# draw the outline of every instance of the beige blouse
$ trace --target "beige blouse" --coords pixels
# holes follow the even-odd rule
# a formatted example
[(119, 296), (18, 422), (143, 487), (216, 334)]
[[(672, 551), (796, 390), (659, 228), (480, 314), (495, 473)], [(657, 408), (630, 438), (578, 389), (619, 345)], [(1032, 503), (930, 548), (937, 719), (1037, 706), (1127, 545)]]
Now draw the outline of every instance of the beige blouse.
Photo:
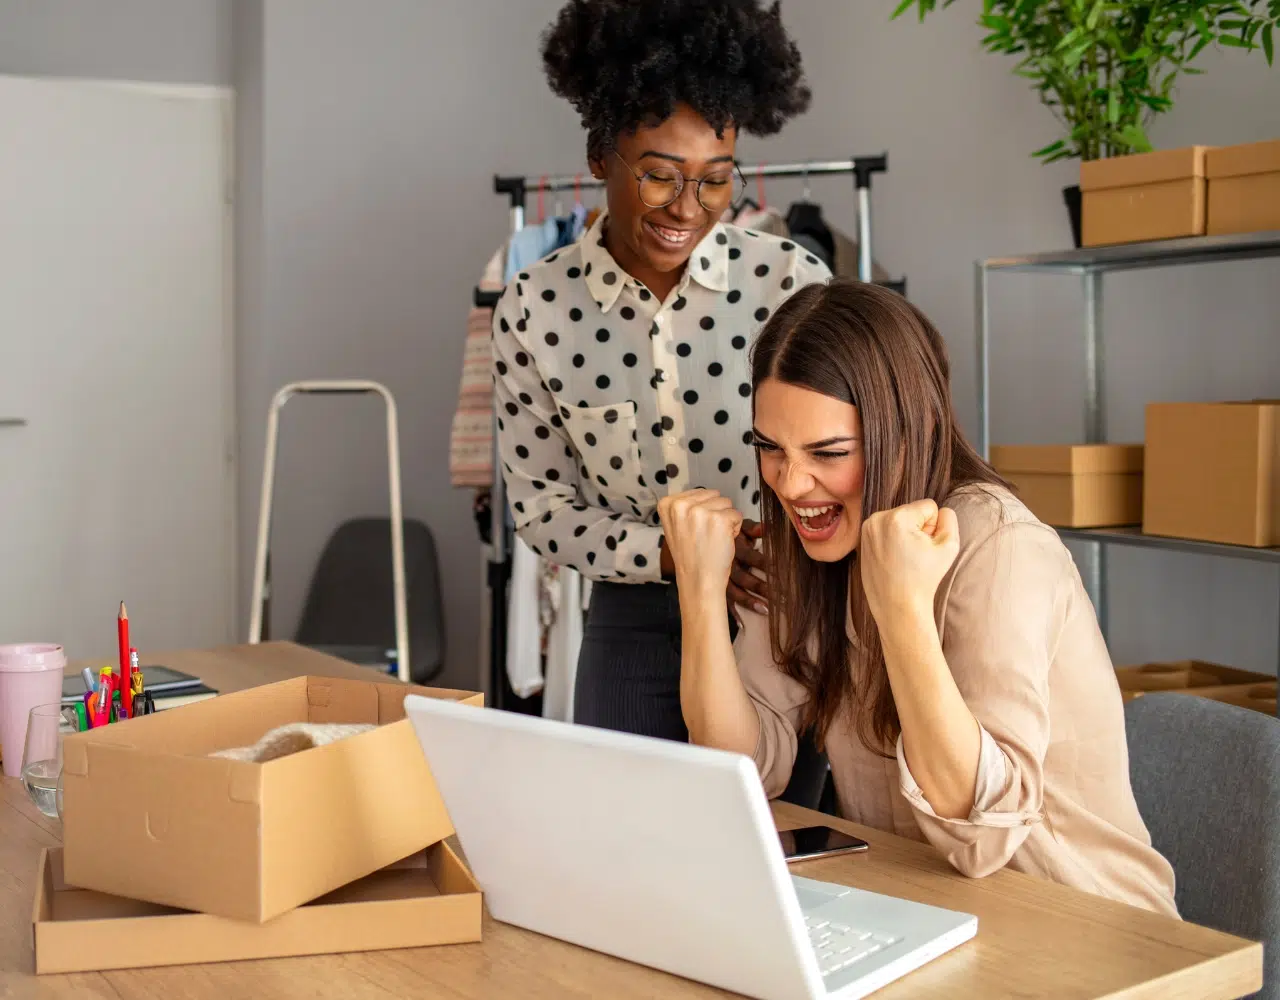
[[(1175, 916), (1173, 870), (1153, 847), (1131, 791), (1122, 702), (1114, 670), (1092, 607), (1071, 557), (1057, 535), (1007, 491), (958, 490), (947, 502), (959, 521), (960, 551), (935, 598), (935, 616), (946, 659), (966, 703), (984, 729), (975, 808), (966, 820), (945, 819), (935, 815), (907, 768), (901, 751), (888, 760), (865, 749), (846, 720), (837, 721), (826, 741), (841, 816), (855, 822), (932, 844), (960, 873), (977, 878), (1006, 867)], [(805, 691), (777, 669), (771, 657), (766, 619), (744, 611), (735, 650), (741, 675), (761, 723), (755, 760), (770, 798), (782, 793), (791, 775)]]

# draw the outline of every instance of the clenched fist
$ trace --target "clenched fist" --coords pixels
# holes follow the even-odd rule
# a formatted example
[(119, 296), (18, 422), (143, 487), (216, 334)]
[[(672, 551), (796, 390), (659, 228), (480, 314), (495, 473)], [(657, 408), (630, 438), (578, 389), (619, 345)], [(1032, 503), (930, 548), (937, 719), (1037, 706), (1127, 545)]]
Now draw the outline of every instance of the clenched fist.
[(658, 510), (675, 571), (677, 584), (681, 592), (689, 594), (724, 595), (727, 589), (735, 555), (735, 540), (742, 528), (743, 515), (735, 510), (730, 499), (713, 490), (698, 489), (663, 498), (659, 501)]
[(955, 560), (959, 549), (958, 523), (954, 511), (940, 507), (932, 500), (925, 499), (869, 516), (861, 526), (858, 558), (864, 590), (870, 610), (881, 628), (898, 615), (925, 614), (932, 617), (934, 597), (938, 587)]

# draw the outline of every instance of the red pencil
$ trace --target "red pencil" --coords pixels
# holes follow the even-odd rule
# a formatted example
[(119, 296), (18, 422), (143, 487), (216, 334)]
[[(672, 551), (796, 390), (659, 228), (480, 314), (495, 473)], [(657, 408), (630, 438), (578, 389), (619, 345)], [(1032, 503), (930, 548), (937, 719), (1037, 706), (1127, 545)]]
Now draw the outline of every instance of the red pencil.
[(126, 606), (122, 600), (119, 608), (118, 625), (119, 660), (120, 664), (120, 690), (122, 694), (120, 706), (121, 715), (125, 718), (130, 717), (131, 709), (129, 694), (131, 690), (131, 669), (129, 653), (130, 649), (129, 636), (129, 624)]

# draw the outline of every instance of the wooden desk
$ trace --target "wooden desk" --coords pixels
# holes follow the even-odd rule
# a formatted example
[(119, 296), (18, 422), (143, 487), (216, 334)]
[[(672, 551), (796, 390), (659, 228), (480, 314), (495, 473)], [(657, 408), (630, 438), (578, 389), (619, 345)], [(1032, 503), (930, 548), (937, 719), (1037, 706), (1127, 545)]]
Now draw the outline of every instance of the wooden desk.
[[(926, 846), (872, 830), (833, 821), (872, 843), (870, 852), (796, 866), (805, 875), (971, 912), (980, 918), (977, 938), (877, 993), (875, 999), (1035, 997), (1212, 1000), (1244, 996), (1260, 987), (1262, 946), (1008, 871), (974, 881), (956, 874)], [(456, 1000), (513, 1000), (517, 998), (703, 998), (727, 996), (723, 992), (485, 919), (483, 943), (436, 948), (38, 978), (32, 974), (30, 917), (39, 849), (59, 841), (59, 824), (39, 814), (16, 779), (5, 779), (0, 788), (0, 996), (168, 1000), (173, 997), (334, 998), (414, 997)], [(306, 673), (369, 678), (366, 670), (283, 643), (192, 653), (147, 655), (143, 662), (163, 662), (199, 675), (223, 692)], [(780, 827), (787, 828), (831, 819), (783, 804), (774, 805)]]

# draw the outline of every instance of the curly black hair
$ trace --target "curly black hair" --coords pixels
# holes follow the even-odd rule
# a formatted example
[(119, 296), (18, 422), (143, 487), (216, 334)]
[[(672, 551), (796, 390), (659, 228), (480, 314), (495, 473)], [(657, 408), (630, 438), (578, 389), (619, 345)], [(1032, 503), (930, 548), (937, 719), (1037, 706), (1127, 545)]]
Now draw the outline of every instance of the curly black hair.
[(784, 29), (777, 0), (762, 10), (757, 0), (569, 0), (542, 36), (542, 53), (546, 75), (553, 91), (576, 107), (588, 132), (588, 152), (593, 157), (603, 154), (621, 133), (666, 120), (679, 102), (694, 108), (722, 137), (727, 125), (761, 137), (778, 132), (787, 120), (807, 110), (812, 95), (804, 79), (799, 51)]

